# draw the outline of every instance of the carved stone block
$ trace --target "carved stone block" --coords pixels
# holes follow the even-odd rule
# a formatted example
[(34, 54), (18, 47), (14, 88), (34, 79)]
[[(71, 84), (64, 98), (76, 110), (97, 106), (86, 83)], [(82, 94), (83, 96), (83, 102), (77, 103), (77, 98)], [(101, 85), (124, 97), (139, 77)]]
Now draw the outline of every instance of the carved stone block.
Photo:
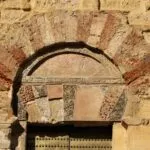
[(64, 90), (64, 96), (63, 94), (64, 103), (64, 113), (65, 121), (68, 121), (73, 119), (74, 104), (75, 97), (76, 87), (75, 85), (65, 85), (63, 86)]
[(48, 85), (47, 88), (48, 94), (48, 98), (51, 99), (56, 99), (64, 97), (63, 96), (63, 86), (61, 85)]
[(37, 98), (47, 97), (47, 95), (46, 86), (42, 85), (40, 86), (32, 86), (34, 97)]
[(113, 110), (109, 116), (109, 120), (115, 121), (123, 119), (122, 118), (123, 114), (125, 110), (126, 102), (127, 104), (127, 99), (124, 91), (119, 98), (119, 99), (115, 106)]
[(65, 121), (64, 120), (64, 102), (61, 98), (60, 100), (53, 100), (49, 101), (49, 102), (50, 115), (49, 122), (53, 124), (56, 123)]
[(103, 90), (104, 90), (104, 86), (103, 88), (99, 85), (79, 85), (78, 87), (77, 85), (76, 95), (74, 105), (74, 115), (73, 119), (77, 121), (99, 121), (101, 119), (99, 115), (99, 111), (103, 101), (105, 93)]
[(42, 115), (38, 106), (36, 102), (34, 102), (36, 101), (32, 102), (26, 106), (27, 108), (28, 118), (28, 122), (33, 122), (31, 123), (37, 122), (41, 122), (42, 116)]
[(36, 102), (38, 107), (40, 111), (41, 117), (42, 115), (41, 122), (43, 121), (44, 122), (48, 122), (50, 117), (50, 111), (49, 106), (49, 102), (47, 97), (43, 97), (43, 98), (36, 99)]
[(21, 103), (26, 103), (34, 100), (35, 99), (32, 87), (31, 85), (27, 85), (25, 86), (21, 86), (21, 87), (18, 94), (19, 98), (19, 101), (23, 102)]
[[(100, 112), (99, 113), (101, 120), (109, 121), (110, 120), (116, 119), (120, 119), (123, 109), (122, 111), (121, 108), (124, 108), (126, 103), (125, 97), (123, 93), (122, 95), (123, 89), (124, 91), (124, 86), (118, 85), (116, 86), (109, 86), (109, 88), (105, 94), (102, 104), (100, 108)], [(113, 112), (112, 118), (111, 119), (110, 114)]]
[(27, 113), (25, 109), (25, 104), (21, 102), (19, 102), (18, 105), (18, 120), (27, 120)]

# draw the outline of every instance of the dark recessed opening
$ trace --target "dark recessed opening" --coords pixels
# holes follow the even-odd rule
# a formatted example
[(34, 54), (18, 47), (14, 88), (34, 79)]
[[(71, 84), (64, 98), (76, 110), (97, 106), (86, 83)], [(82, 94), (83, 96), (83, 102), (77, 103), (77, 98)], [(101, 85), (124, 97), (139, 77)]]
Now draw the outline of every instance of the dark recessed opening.
[(94, 148), (100, 150), (104, 148), (106, 148), (106, 150), (111, 150), (112, 131), (112, 127), (111, 125), (105, 126), (98, 126), (78, 127), (71, 125), (47, 126), (49, 125), (30, 125), (32, 124), (28, 125), (27, 140), (27, 150), (35, 150), (43, 146), (43, 150), (47, 149), (51, 150), (57, 148), (57, 150), (61, 150), (65, 149), (66, 150), (81, 149), (90, 150), (88, 149), (94, 150)]

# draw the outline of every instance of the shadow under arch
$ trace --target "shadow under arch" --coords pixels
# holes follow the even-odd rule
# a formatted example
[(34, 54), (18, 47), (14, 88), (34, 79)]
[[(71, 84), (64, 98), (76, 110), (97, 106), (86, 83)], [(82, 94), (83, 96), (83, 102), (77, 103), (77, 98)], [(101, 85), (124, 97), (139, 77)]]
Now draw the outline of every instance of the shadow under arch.
[[(17, 93), (21, 85), (23, 75), (23, 71), (29, 66), (39, 57), (46, 54), (55, 52), (56, 51), (67, 48), (79, 49), (80, 48), (85, 48), (94, 53), (103, 55), (106, 58), (114, 65), (115, 65), (118, 70), (120, 71), (118, 67), (118, 66), (114, 61), (113, 59), (112, 59), (108, 56), (101, 50), (97, 48), (95, 48), (83, 42), (60, 42), (58, 43), (52, 44), (48, 46), (46, 46), (42, 48), (37, 51), (32, 55), (27, 58), (19, 67), (15, 77), (14, 79), (12, 89), (13, 87), (12, 93), (12, 97), (11, 106), (13, 110), (14, 115), (17, 116), (18, 104), (18, 100)], [(30, 72), (29, 73), (31, 74), (33, 70)], [(35, 64), (35, 68), (37, 67)], [(121, 72), (120, 73), (120, 75), (122, 75)], [(39, 62), (42, 63), (42, 62), (43, 61)], [(45, 59), (47, 59), (46, 57)], [(44, 58), (43, 59), (44, 61)]]

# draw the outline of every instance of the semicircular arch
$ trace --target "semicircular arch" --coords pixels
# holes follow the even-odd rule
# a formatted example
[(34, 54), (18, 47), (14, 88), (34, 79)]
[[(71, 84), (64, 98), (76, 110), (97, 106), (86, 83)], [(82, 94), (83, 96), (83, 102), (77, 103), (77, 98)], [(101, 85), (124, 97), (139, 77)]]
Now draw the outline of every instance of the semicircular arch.
[[(112, 115), (116, 115), (116, 110), (115, 106), (120, 104), (118, 104), (120, 100), (115, 98), (124, 95), (124, 86), (122, 86), (124, 83), (121, 73), (116, 64), (107, 56), (103, 52), (98, 49), (92, 47), (82, 42), (67, 42), (54, 44), (39, 50), (22, 63), (20, 66), (13, 84), (13, 95), (14, 99), (12, 103), (15, 113), (20, 116), (20, 120), (26, 119), (25, 115), (28, 110), (24, 110), (26, 103), (31, 102), (29, 101), (34, 101), (35, 97), (35, 93), (33, 91), (33, 87), (35, 90), (35, 87), (30, 86), (30, 88), (23, 84), (30, 83), (41, 83), (41, 82), (54, 85), (63, 84), (68, 85), (71, 81), (73, 85), (79, 84), (83, 85), (90, 84), (94, 90), (93, 92), (97, 92), (99, 88), (100, 92), (104, 91), (108, 91), (100, 94), (103, 95), (101, 102), (98, 104), (101, 105), (97, 110), (97, 112), (99, 108), (99, 114), (100, 116), (99, 121), (106, 120), (106, 121), (111, 120), (116, 120), (120, 119), (123, 114), (124, 110), (124, 105), (122, 108), (120, 116), (116, 118)], [(99, 64), (100, 68), (95, 68), (95, 70), (102, 70), (102, 68), (107, 70), (103, 77), (101, 71), (95, 76), (89, 76), (84, 78), (81, 72), (81, 78), (73, 76), (71, 80), (65, 79), (69, 77), (61, 78), (61, 82), (59, 78), (44, 80), (46, 77), (40, 79), (35, 77), (34, 74), (42, 65), (49, 61), (55, 64), (59, 60), (55, 58), (61, 57), (59, 62), (65, 61), (67, 57), (71, 57), (70, 62), (74, 56), (81, 61), (86, 60), (82, 58), (85, 57), (89, 59), (85, 63), (90, 63), (91, 66), (98, 66), (93, 64)], [(108, 99), (109, 93), (115, 94), (114, 97), (115, 100), (110, 101), (108, 105), (105, 104)], [(84, 91), (88, 91), (88, 87), (81, 86), (77, 87), (74, 87)], [(79, 114), (75, 112), (75, 118), (78, 120), (82, 119), (85, 116), (78, 117)], [(25, 96), (26, 91), (23, 91), (29, 89), (27, 98), (24, 98), (26, 100), (22, 100)], [(107, 109), (110, 109), (108, 114), (104, 116)], [(122, 103), (125, 105), (126, 101), (125, 97)], [(41, 73), (45, 69), (43, 66)], [(107, 86), (110, 82), (110, 87), (106, 86), (107, 83)], [(77, 97), (78, 96), (83, 93), (78, 93)], [(89, 65), (87, 64), (86, 71)], [(114, 84), (119, 84), (115, 87)], [(23, 93), (21, 97), (20, 93)], [(100, 96), (98, 94), (96, 98)], [(70, 68), (72, 64), (70, 63)], [(57, 72), (58, 70), (60, 68), (57, 68)], [(43, 74), (40, 75), (43, 77)], [(109, 74), (108, 76), (105, 74)], [(78, 68), (77, 66), (74, 67)], [(96, 86), (101, 85), (103, 86)], [(56, 70), (53, 71), (56, 72)]]

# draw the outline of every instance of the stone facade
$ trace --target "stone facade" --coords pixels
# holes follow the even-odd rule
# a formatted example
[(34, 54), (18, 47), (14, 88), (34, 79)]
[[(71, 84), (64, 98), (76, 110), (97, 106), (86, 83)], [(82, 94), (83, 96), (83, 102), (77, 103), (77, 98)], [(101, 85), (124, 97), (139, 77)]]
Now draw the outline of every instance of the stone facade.
[[(25, 149), (25, 144), (26, 128), (27, 122), (36, 122), (53, 124), (66, 121), (108, 121), (113, 122), (113, 150), (148, 150), (150, 146), (149, 141), (150, 101), (150, 38), (150, 0), (54, 0), (50, 1), (44, 0), (2, 0), (0, 3), (0, 103), (0, 135), (1, 139), (0, 146), (0, 150), (9, 149), (16, 149), (21, 150)], [(118, 146), (118, 139), (121, 141)], [(95, 96), (91, 96), (93, 92)]]

